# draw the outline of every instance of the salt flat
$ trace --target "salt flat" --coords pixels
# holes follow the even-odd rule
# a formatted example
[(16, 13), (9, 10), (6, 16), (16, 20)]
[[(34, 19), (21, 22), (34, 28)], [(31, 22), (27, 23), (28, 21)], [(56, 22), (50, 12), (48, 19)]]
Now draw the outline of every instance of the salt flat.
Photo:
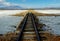
[[(28, 10), (0, 10), (0, 15), (9, 15), (19, 13), (26, 11)], [(60, 14), (60, 10), (33, 10), (38, 12), (40, 13), (49, 14)]]
[(19, 13), (26, 11), (27, 10), (0, 10), (0, 15), (9, 15)]
[(49, 14), (60, 14), (60, 10), (34, 10), (40, 13), (43, 13), (46, 14), (44, 13)]

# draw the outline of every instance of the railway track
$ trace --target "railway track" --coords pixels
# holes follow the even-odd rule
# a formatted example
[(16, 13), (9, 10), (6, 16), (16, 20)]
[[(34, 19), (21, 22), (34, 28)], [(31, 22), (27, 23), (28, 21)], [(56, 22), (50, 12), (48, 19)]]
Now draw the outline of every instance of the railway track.
[(44, 25), (46, 25), (41, 23), (39, 25), (38, 21), (38, 17), (37, 19), (35, 15), (31, 13), (27, 13), (23, 20), (22, 21), (19, 25), (16, 31), (12, 32), (10, 32), (5, 35), (0, 36), (0, 41), (54, 41), (52, 40), (58, 41), (60, 38), (59, 36), (57, 37), (49, 33), (51, 32), (48, 31), (43, 30), (45, 29), (41, 29), (45, 27)]
[(37, 23), (35, 17), (32, 13), (28, 13), (28, 15), (27, 13), (22, 22), (22, 25), (18, 27), (21, 28), (20, 31), (17, 41), (42, 41), (41, 38), (41, 37), (38, 30)]
[(22, 21), (19, 25), (17, 29), (14, 33), (9, 33), (5, 35), (5, 36), (0, 39), (0, 41), (51, 41), (51, 37), (52, 38), (49, 32), (46, 31), (42, 29), (43, 27), (44, 29), (43, 24), (39, 24), (38, 21), (38, 20), (35, 15), (31, 13), (27, 13), (23, 20)]

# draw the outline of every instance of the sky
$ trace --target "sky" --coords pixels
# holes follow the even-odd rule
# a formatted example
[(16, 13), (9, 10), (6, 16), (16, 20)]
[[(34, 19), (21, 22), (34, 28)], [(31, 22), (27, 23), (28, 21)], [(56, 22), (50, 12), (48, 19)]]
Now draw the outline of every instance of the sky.
[(14, 5), (20, 6), (26, 8), (40, 8), (53, 7), (60, 7), (60, 0), (0, 0), (0, 7), (11, 6), (16, 6)]

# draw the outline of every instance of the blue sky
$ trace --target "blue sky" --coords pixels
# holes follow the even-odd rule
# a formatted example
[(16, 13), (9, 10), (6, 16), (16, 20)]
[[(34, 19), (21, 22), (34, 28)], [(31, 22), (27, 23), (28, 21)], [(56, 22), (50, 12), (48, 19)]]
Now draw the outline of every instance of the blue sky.
[(2, 3), (5, 7), (5, 5), (8, 6), (12, 5), (16, 5), (26, 8), (39, 8), (52, 7), (60, 7), (60, 0), (0, 0), (0, 7)]

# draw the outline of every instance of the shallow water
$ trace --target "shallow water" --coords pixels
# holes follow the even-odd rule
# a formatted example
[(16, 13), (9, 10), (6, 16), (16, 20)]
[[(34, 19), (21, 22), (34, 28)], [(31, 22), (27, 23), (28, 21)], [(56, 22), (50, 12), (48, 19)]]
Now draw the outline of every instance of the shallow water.
[[(4, 34), (8, 32), (15, 32), (13, 31), (17, 29), (12, 26), (18, 26), (18, 25), (21, 21), (23, 18), (24, 17), (12, 16), (0, 16), (0, 34)], [(39, 22), (40, 23), (42, 23), (46, 25), (45, 29), (51, 33), (56, 35), (60, 35), (60, 16), (38, 16)], [(51, 29), (51, 30), (50, 31), (50, 29)]]
[(39, 20), (39, 23), (42, 23), (46, 25), (46, 27), (45, 27), (47, 31), (48, 31), (53, 34), (58, 35), (60, 35), (60, 16), (38, 16)]
[(13, 32), (13, 31), (17, 29), (13, 27), (15, 26), (19, 26), (18, 25), (23, 18), (23, 17), (11, 16), (0, 16), (0, 34), (4, 34), (8, 32)]

